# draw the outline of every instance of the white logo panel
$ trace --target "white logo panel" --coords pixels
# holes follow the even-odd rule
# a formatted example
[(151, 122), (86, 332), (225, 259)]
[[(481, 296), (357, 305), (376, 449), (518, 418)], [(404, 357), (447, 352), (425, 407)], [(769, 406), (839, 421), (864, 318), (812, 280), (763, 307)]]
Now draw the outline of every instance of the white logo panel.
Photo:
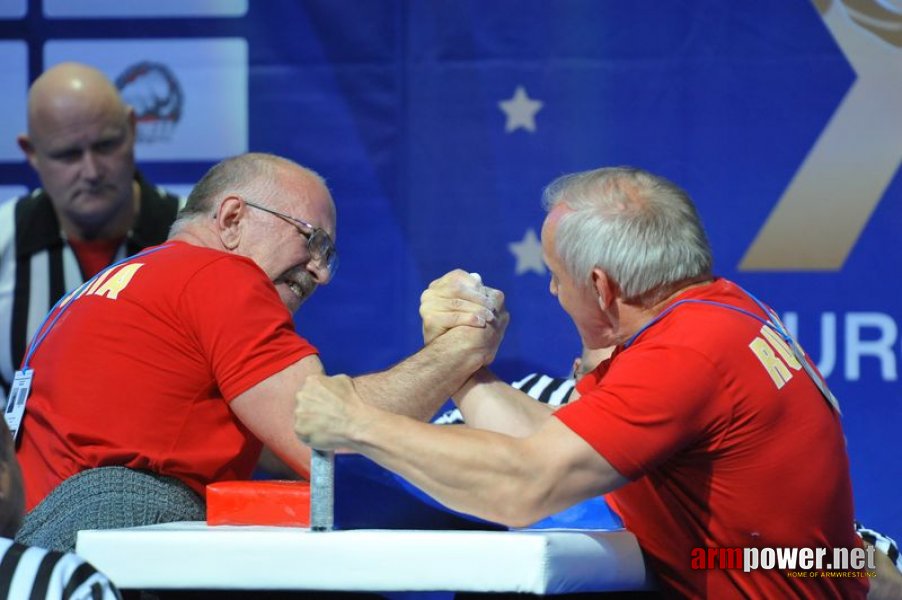
[(1, 205), (17, 197), (24, 195), (28, 191), (25, 186), (15, 185), (0, 185), (0, 205)]
[(3, 0), (0, 3), (0, 18), (6, 19), (21, 18), (27, 14), (27, 0)]
[(248, 0), (80, 0), (76, 2), (69, 0), (43, 0), (44, 16), (54, 18), (102, 18), (106, 17), (139, 18), (184, 17), (240, 17), (246, 15), (248, 8)]
[(120, 88), (123, 98), (135, 108), (138, 119), (137, 159), (166, 161), (205, 160), (217, 161), (225, 157), (246, 152), (248, 144), (248, 48), (244, 38), (195, 38), (170, 40), (52, 40), (45, 45), (45, 64), (47, 68), (64, 61), (78, 61), (93, 65), (105, 72)]
[(0, 121), (0, 161), (11, 161), (20, 162), (25, 159), (16, 142), (16, 136), (26, 132), (27, 122), (27, 97), (28, 81), (27, 46), (23, 41), (0, 41), (0, 90), (4, 90), (0, 97), (0, 113), (3, 117)]

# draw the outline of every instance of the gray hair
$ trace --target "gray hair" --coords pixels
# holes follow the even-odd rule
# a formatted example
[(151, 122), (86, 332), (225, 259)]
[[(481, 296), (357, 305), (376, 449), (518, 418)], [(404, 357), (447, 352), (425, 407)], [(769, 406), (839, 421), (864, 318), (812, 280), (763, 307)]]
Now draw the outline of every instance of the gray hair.
[(556, 250), (566, 270), (577, 281), (588, 285), (593, 268), (599, 267), (618, 285), (624, 300), (649, 305), (666, 298), (680, 283), (711, 275), (713, 261), (711, 250), (696, 209), (686, 192), (668, 180), (637, 168), (619, 167), (598, 169), (565, 175), (552, 182), (544, 191), (543, 204), (548, 212), (561, 203), (569, 209), (558, 221), (556, 231)]
[(293, 168), (302, 170), (326, 187), (325, 181), (316, 173), (288, 159), (270, 153), (245, 153), (222, 161), (212, 167), (193, 188), (170, 230), (170, 236), (181, 230), (185, 223), (202, 216), (207, 218), (216, 208), (215, 203), (226, 193), (242, 193), (252, 195), (258, 199), (274, 193), (278, 172), (283, 168)]

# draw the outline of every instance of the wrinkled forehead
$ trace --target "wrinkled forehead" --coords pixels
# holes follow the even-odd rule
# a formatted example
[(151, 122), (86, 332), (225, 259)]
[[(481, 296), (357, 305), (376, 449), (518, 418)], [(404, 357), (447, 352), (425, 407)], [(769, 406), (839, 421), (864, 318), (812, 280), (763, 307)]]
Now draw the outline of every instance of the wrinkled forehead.
[(336, 210), (334, 202), (328, 189), (319, 177), (311, 173), (294, 171), (288, 176), (279, 177), (277, 196), (278, 209), (288, 214), (325, 230), (334, 240), (336, 229)]
[(315, 205), (314, 212), (322, 212), (322, 222), (312, 223), (324, 229), (334, 238), (337, 225), (337, 214), (335, 204), (330, 192), (326, 186), (321, 183), (317, 183), (313, 201), (311, 202)]

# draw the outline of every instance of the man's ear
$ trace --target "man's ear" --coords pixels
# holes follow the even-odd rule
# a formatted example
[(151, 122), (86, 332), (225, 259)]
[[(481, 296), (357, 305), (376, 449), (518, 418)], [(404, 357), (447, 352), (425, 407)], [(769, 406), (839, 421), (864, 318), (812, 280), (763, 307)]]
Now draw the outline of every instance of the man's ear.
[(27, 134), (21, 134), (17, 136), (17, 143), (24, 154), (26, 158), (33, 168), (35, 168), (36, 155), (36, 151), (34, 146)]
[(601, 268), (594, 267), (590, 275), (592, 284), (598, 296), (599, 306), (603, 309), (607, 309), (613, 301), (615, 294), (616, 286), (610, 278)]
[(240, 225), (246, 213), (244, 202), (239, 198), (235, 196), (229, 196), (222, 201), (215, 217), (222, 245), (228, 250), (233, 251), (239, 245), (241, 236), (241, 229)]
[(128, 127), (130, 131), (130, 135), (134, 143), (136, 139), (137, 131), (137, 116), (133, 106), (127, 105), (127, 117)]

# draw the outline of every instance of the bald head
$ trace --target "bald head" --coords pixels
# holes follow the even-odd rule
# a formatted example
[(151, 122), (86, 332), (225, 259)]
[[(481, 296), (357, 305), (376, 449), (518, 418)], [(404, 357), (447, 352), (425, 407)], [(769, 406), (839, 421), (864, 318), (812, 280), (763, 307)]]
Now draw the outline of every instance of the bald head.
[(116, 88), (102, 72), (92, 67), (78, 63), (70, 62), (56, 65), (37, 78), (28, 92), (28, 133), (33, 137), (42, 133), (50, 126), (73, 112), (94, 113), (105, 111), (119, 112), (124, 119), (127, 115), (129, 109), (122, 101)]
[(18, 142), (29, 162), (39, 175), (43, 189), (49, 196), (64, 232), (69, 238), (86, 239), (114, 239), (124, 236), (131, 227), (137, 214), (138, 189), (134, 181), (135, 120), (133, 111), (122, 101), (116, 88), (103, 73), (92, 67), (77, 63), (63, 63), (50, 68), (33, 83), (28, 95), (28, 133), (19, 136)]
[[(271, 154), (254, 152), (243, 154), (226, 159), (214, 166), (193, 188), (179, 216), (179, 221), (210, 213), (225, 195), (237, 193), (250, 194), (257, 199), (273, 196), (274, 209), (291, 210), (293, 204), (301, 201), (300, 212), (306, 211), (310, 203), (323, 203), (322, 207), (314, 205), (313, 210), (327, 209), (329, 217), (322, 225), (334, 236), (335, 207), (323, 178), (314, 171), (286, 158)], [(279, 193), (281, 186), (290, 185), (295, 180), (294, 194), (290, 196)]]

